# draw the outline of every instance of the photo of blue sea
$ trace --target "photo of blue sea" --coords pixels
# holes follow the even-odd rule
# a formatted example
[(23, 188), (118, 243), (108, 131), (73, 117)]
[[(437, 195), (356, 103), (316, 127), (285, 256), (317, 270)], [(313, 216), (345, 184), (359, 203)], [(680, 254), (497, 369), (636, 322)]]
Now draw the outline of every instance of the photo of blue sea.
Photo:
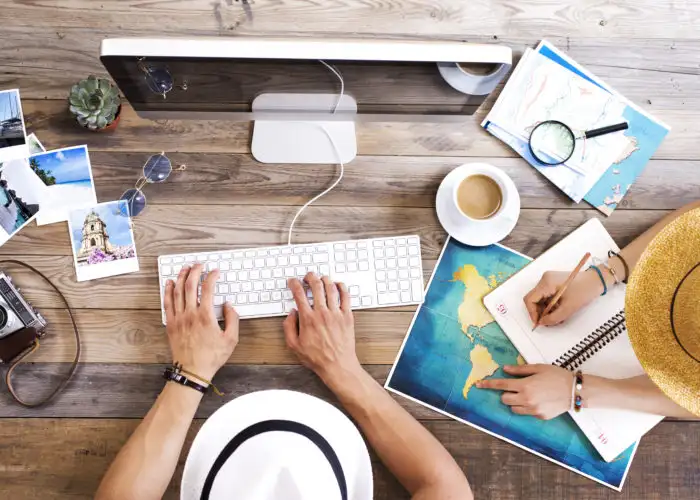
[[(424, 303), (417, 312), (401, 351), (386, 385), (388, 389), (410, 397), (450, 416), (477, 427), (590, 477), (615, 489), (620, 490), (636, 447), (631, 447), (615, 460), (609, 463), (603, 460), (567, 413), (548, 421), (515, 414), (499, 400), (502, 392), (477, 388), (466, 382), (474, 368), (470, 356), (477, 345), (482, 355), (486, 350), (498, 367), (490, 377), (508, 377), (503, 370), (504, 365), (524, 362), (511, 342), (490, 315), (484, 319), (482, 297), (469, 294), (493, 289), (528, 263), (529, 259), (504, 247), (496, 245), (479, 248), (465, 246), (453, 239), (449, 239), (438, 263)], [(476, 326), (470, 322), (471, 310), (474, 315)]]

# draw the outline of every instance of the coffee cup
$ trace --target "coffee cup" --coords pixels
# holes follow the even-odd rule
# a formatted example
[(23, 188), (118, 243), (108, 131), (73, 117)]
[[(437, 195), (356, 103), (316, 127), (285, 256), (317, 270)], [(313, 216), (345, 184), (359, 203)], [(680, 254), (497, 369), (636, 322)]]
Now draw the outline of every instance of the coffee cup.
[(469, 222), (487, 222), (501, 215), (508, 202), (508, 191), (504, 181), (500, 177), (500, 171), (487, 165), (474, 164), (454, 184), (452, 198), (457, 213)]

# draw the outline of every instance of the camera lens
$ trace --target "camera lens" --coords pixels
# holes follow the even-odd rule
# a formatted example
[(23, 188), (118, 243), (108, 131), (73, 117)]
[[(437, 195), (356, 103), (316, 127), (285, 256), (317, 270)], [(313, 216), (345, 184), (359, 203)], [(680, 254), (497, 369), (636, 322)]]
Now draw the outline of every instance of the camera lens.
[(0, 305), (0, 330), (4, 329), (7, 325), (8, 321), (8, 314), (6, 309), (4, 306)]

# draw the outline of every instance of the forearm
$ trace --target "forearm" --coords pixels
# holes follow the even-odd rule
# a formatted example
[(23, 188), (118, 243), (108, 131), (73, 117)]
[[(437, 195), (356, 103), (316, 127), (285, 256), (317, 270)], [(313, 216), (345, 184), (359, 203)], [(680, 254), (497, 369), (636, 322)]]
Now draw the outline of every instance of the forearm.
[(668, 398), (664, 394), (646, 375), (623, 379), (610, 379), (594, 376), (585, 376), (582, 394), (585, 408), (614, 408), (638, 411), (672, 417), (687, 418), (696, 418), (689, 412), (676, 404)]
[(344, 374), (344, 379), (328, 384), (346, 409), (357, 422), (381, 460), (415, 499), (434, 499), (448, 500), (453, 498), (462, 500), (472, 498), (472, 494), (467, 480), (460, 468), (451, 456), (435, 437), (398, 404), (393, 399), (373, 378), (362, 369)]
[(107, 472), (101, 483), (96, 496), (97, 500), (146, 500), (162, 498), (173, 475), (186, 435), (201, 399), (202, 394), (190, 388), (173, 383), (167, 383), (152, 408), (121, 450)]
[[(686, 205), (678, 209), (664, 217), (642, 234), (621, 250), (620, 253), (628, 265), (630, 273), (631, 273), (645, 249), (656, 235), (669, 223), (683, 214), (694, 209), (700, 208), (700, 200)], [(624, 267), (618, 257), (614, 257), (610, 259), (609, 264), (620, 278), (627, 279)]]

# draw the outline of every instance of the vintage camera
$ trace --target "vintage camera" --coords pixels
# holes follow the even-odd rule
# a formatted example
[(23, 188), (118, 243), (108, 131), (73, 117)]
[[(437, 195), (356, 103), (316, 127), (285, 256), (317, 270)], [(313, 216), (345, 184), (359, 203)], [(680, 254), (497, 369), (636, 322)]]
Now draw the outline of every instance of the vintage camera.
[(34, 345), (37, 339), (44, 335), (47, 324), (46, 320), (41, 316), (21, 294), (19, 288), (14, 286), (12, 279), (6, 274), (0, 271), (0, 363), (9, 363), (20, 354)]

